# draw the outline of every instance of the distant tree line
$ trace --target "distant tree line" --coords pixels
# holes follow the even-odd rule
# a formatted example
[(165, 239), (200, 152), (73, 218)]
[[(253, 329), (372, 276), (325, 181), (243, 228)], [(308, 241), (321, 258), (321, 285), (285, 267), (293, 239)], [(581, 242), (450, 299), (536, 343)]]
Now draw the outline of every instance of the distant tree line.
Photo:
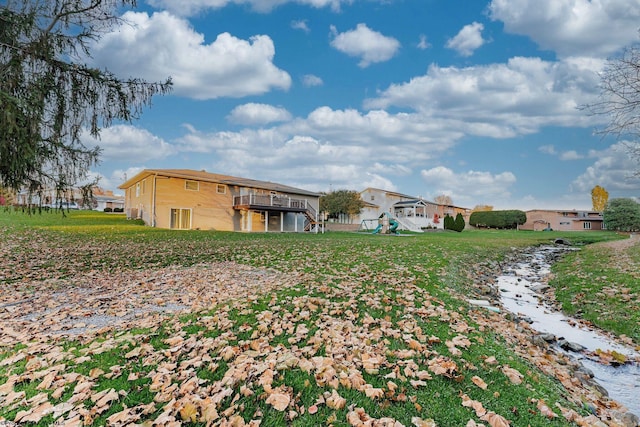
[(469, 220), (469, 224), (476, 227), (482, 227), (504, 229), (513, 229), (520, 225), (524, 224), (526, 221), (526, 213), (519, 210), (503, 210), (499, 211), (477, 211), (472, 213)]

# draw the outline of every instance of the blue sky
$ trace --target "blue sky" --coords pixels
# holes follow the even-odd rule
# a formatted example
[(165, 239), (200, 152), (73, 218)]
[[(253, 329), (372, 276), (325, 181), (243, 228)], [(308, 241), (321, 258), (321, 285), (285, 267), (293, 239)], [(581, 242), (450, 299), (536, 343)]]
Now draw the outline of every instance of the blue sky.
[(606, 60), (639, 40), (640, 1), (623, 0), (145, 0), (135, 10), (123, 11), (124, 24), (105, 34), (92, 48), (91, 64), (107, 68), (124, 78), (134, 76), (157, 82), (171, 76), (174, 83), (172, 94), (156, 98), (137, 121), (103, 128), (99, 142), (85, 135), (83, 143), (102, 147), (102, 162), (91, 171), (110, 190), (144, 168), (187, 168), (276, 182), (315, 191), (376, 187), (431, 199), (445, 193), (459, 206), (493, 205), (496, 209), (591, 209), (590, 191), (596, 184), (604, 187), (611, 197), (640, 197), (640, 180), (629, 177), (639, 167), (622, 148), (624, 142), (593, 135), (606, 118), (590, 116), (577, 107), (597, 100), (599, 76)]

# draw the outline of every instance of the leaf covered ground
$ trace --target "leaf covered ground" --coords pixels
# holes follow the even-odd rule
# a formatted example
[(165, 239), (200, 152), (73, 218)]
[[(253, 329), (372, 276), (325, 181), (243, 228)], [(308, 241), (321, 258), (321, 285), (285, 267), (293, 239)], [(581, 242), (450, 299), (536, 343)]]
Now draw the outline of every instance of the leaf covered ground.
[[(3, 265), (0, 282), (0, 421), (45, 425), (151, 425), (282, 426), (512, 426), (619, 425), (612, 415), (621, 408), (572, 375), (576, 366), (565, 357), (531, 343), (528, 326), (514, 323), (507, 315), (469, 306), (464, 298), (475, 297), (508, 254), (522, 247), (547, 241), (555, 236), (538, 233), (492, 232), (432, 233), (402, 237), (332, 233), (325, 235), (262, 234), (256, 235), (207, 232), (172, 232), (147, 228), (115, 216), (78, 212), (64, 219), (54, 216), (27, 217), (0, 213), (0, 255)], [(611, 239), (612, 235), (594, 233), (588, 239)]]
[(569, 256), (553, 267), (558, 278), (550, 282), (555, 287), (555, 297), (565, 311), (586, 320), (599, 327), (613, 332), (624, 339), (629, 344), (640, 345), (640, 235), (632, 235), (629, 239), (597, 243)]

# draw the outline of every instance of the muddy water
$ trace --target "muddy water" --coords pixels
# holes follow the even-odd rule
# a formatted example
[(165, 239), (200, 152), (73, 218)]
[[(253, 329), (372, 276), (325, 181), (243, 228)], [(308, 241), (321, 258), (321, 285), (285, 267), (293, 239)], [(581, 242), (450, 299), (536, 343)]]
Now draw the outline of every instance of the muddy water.
[[(554, 334), (559, 340), (563, 338), (569, 342), (578, 344), (586, 349), (581, 352), (570, 352), (572, 356), (578, 359), (584, 366), (592, 371), (597, 382), (608, 391), (610, 397), (626, 406), (630, 412), (640, 416), (640, 354), (632, 348), (617, 343), (598, 331), (580, 326), (579, 322), (564, 315), (545, 303), (539, 292), (544, 288), (545, 279), (550, 273), (551, 260), (559, 253), (567, 250), (566, 248), (553, 246), (537, 248), (523, 261), (509, 267), (495, 282), (500, 291), (501, 303), (505, 309), (528, 320), (533, 328), (541, 333)], [(595, 360), (590, 354), (595, 352), (599, 349), (614, 351), (625, 355), (632, 362), (619, 366), (604, 365)]]

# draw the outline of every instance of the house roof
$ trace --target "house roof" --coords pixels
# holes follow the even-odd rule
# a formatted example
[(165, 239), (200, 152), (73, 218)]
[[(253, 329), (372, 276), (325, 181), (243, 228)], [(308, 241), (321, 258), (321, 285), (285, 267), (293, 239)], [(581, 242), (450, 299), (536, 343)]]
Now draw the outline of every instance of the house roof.
[(233, 186), (245, 187), (303, 195), (313, 197), (319, 197), (320, 194), (282, 184), (275, 183), (268, 181), (263, 181), (212, 173), (204, 171), (199, 171), (187, 169), (145, 169), (119, 186), (117, 188), (124, 189), (129, 188), (137, 182), (146, 177), (155, 175), (159, 176), (180, 178), (199, 181), (223, 184)]
[(538, 212), (559, 213), (578, 213), (583, 212), (581, 213), (597, 214), (601, 214), (601, 212), (592, 210), (581, 210), (561, 209), (557, 210), (545, 209), (533, 209), (525, 211), (528, 212)]
[(426, 203), (440, 206), (468, 211), (470, 210), (469, 208), (452, 205), (439, 204), (439, 203), (427, 200), (422, 198), (404, 194), (396, 192), (372, 187), (368, 187), (359, 193), (362, 194), (366, 192), (377, 192), (386, 193), (394, 196), (403, 198), (408, 199), (401, 202), (397, 202), (396, 204), (406, 202), (413, 203), (417, 200), (421, 200)]
[(432, 205), (436, 205), (437, 204), (433, 203), (427, 201), (423, 199), (411, 199), (413, 200), (408, 200), (400, 201), (395, 203), (394, 206), (399, 207), (409, 206), (420, 205), (426, 206), (430, 204)]
[(124, 202), (125, 199), (124, 196), (110, 195), (96, 195), (92, 196), (97, 200), (100, 201), (110, 202), (108, 201), (115, 202)]
[(387, 194), (399, 197), (412, 199), (416, 197), (392, 191), (372, 187), (368, 187), (360, 192), (360, 194), (364, 193), (368, 191), (372, 192), (387, 193)]

